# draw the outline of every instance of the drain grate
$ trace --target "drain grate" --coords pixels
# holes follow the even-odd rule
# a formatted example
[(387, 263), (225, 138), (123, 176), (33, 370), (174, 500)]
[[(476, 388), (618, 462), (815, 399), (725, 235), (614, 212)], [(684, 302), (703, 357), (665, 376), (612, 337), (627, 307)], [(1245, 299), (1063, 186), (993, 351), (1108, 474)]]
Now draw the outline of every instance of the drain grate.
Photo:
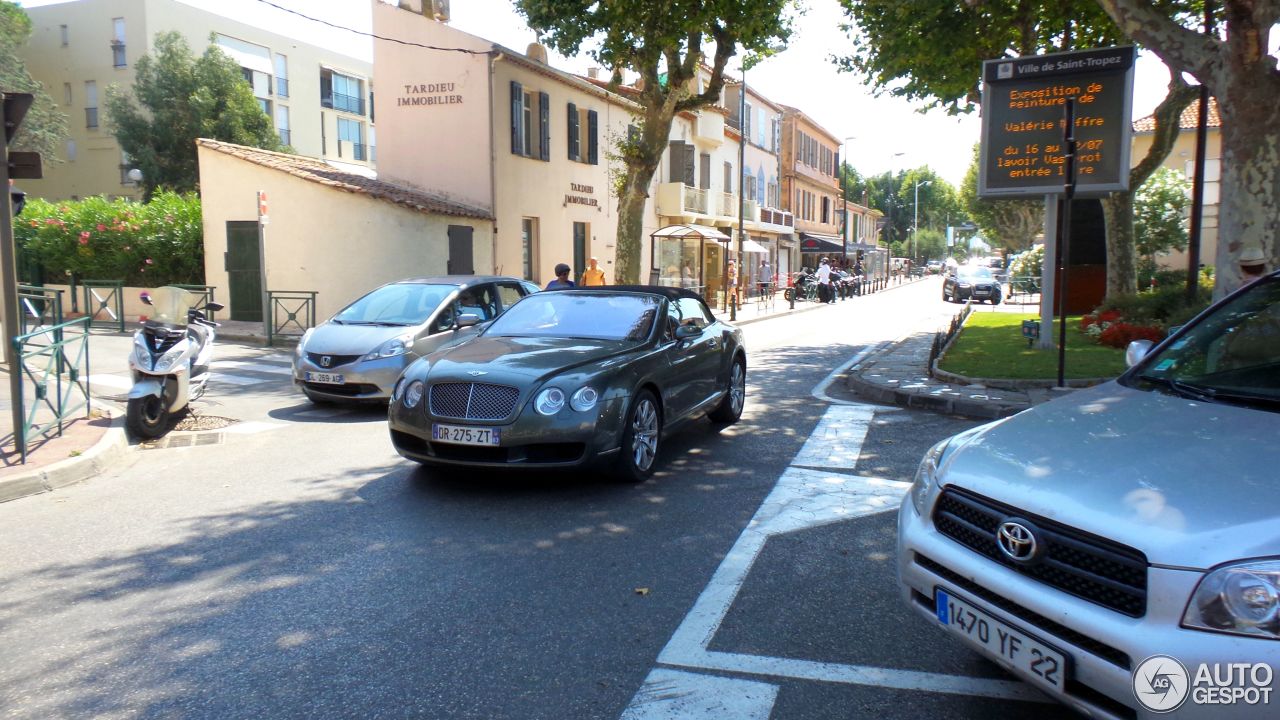
[(201, 432), (203, 433), (171, 434), (159, 439), (142, 443), (138, 446), (142, 449), (164, 449), (168, 448), (202, 446), (222, 444), (224, 440), (224, 434), (220, 432)]

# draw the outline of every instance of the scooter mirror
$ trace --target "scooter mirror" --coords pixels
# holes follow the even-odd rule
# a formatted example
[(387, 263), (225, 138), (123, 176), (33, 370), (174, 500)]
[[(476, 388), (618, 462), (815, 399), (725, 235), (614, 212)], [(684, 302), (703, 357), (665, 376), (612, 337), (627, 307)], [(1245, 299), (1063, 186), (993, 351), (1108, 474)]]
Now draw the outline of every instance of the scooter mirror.
[(145, 292), (140, 293), (140, 301), (149, 306), (153, 305), (151, 297), (149, 293), (144, 291)]
[(225, 306), (223, 304), (215, 302), (210, 302), (205, 305), (206, 309), (213, 311), (220, 311), (224, 310)]

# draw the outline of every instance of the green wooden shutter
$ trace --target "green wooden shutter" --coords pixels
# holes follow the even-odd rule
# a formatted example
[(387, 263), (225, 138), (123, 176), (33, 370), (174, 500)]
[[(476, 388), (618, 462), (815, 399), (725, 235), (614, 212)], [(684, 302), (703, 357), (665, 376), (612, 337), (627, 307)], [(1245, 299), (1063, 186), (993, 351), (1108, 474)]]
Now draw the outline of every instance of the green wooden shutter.
[(574, 103), (568, 103), (567, 107), (568, 133), (568, 159), (577, 161), (581, 159), (578, 110)]
[(588, 162), (594, 165), (598, 164), (598, 113), (593, 110), (588, 111)]
[(523, 90), (521, 84), (512, 80), (510, 84), (511, 94), (511, 153), (519, 155), (526, 155), (523, 145)]
[(539, 96), (540, 151), (539, 159), (546, 161), (550, 161), (550, 126), (549, 117), (550, 111), (549, 94), (540, 91)]

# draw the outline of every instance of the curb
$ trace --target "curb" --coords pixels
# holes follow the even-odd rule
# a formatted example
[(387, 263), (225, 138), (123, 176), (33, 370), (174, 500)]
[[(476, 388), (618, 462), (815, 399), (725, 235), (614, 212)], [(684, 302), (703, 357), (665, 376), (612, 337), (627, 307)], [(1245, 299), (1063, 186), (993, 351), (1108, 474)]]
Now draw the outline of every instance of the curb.
[(128, 453), (129, 444), (125, 429), (124, 414), (114, 407), (107, 407), (111, 417), (111, 425), (95, 445), (76, 457), (70, 458), (30, 472), (0, 480), (0, 503), (46, 492), (87, 480), (108, 469)]
[(922, 395), (895, 388), (888, 388), (862, 379), (856, 368), (852, 368), (848, 378), (847, 387), (860, 396), (874, 402), (955, 415), (985, 419), (997, 419), (1010, 416), (1032, 407), (1032, 403), (999, 404), (929, 395)]

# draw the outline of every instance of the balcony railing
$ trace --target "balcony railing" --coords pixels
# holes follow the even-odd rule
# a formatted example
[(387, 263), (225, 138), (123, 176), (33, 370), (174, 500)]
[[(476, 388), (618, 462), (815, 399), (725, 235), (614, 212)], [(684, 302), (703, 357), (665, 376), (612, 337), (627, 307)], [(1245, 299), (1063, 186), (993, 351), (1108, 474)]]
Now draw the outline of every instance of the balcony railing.
[(729, 216), (736, 217), (738, 214), (738, 203), (737, 196), (731, 193), (719, 193), (718, 212), (719, 216)]
[(291, 131), (288, 129), (277, 129), (278, 134), (282, 145), (291, 145)]
[(289, 97), (289, 82), (287, 78), (276, 76), (277, 96), (283, 98)]
[(98, 107), (85, 108), (86, 120), (86, 129), (97, 129), (99, 126), (98, 111)]
[(364, 116), (364, 102), (363, 98), (357, 96), (353, 96), (337, 93), (333, 93), (328, 96), (322, 96), (322, 106), (324, 107)]
[(126, 55), (126, 44), (114, 40), (111, 44), (113, 63), (113, 67), (120, 68), (127, 66)]
[(367, 161), (371, 159), (371, 153), (372, 149), (369, 145), (347, 141), (341, 141), (338, 145), (338, 157), (362, 161)]
[(794, 217), (792, 213), (772, 208), (761, 208), (760, 213), (760, 222), (765, 223), (790, 227), (794, 227)]
[(703, 214), (707, 214), (708, 210), (707, 197), (707, 191), (703, 189), (683, 186), (683, 192), (682, 207), (685, 212), (689, 212)]

